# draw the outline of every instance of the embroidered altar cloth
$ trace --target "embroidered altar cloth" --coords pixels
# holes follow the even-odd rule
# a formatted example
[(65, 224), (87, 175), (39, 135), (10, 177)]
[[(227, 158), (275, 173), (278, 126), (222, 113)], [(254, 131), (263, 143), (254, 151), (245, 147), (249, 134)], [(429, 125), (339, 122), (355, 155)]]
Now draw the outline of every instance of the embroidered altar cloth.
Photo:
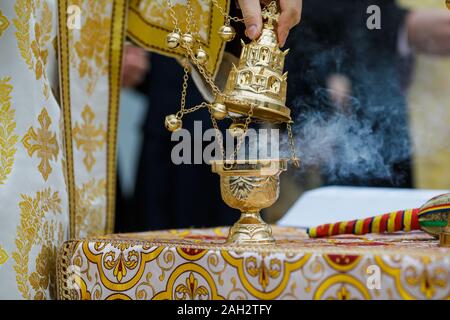
[(62, 247), (58, 257), (58, 298), (63, 299), (134, 299), (139, 300), (162, 299), (178, 300), (185, 299), (243, 299), (247, 300), (262, 299), (444, 299), (450, 298), (450, 249), (440, 248), (437, 241), (423, 232), (357, 236), (340, 236), (324, 239), (308, 239), (304, 230), (274, 226), (273, 230), (277, 243), (272, 246), (245, 246), (225, 244), (227, 228), (178, 230), (132, 234), (118, 234), (92, 239), (67, 241)]

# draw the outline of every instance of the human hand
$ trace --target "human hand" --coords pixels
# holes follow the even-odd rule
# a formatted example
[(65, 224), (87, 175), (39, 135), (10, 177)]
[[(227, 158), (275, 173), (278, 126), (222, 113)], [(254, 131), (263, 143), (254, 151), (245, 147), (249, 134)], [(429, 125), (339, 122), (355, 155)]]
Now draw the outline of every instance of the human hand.
[(406, 28), (408, 35), (408, 39), (410, 44), (417, 52), (434, 55), (450, 55), (450, 14), (447, 10), (432, 9), (427, 10), (417, 10), (409, 13), (406, 19)]
[[(290, 30), (300, 22), (302, 7), (302, 0), (280, 0), (279, 3), (281, 11), (278, 23), (277, 34), (278, 32), (278, 39), (281, 47), (284, 46)], [(246, 36), (252, 40), (256, 39), (260, 34), (262, 30), (262, 15), (260, 3), (260, 0), (239, 0), (239, 5), (242, 11), (244, 20), (246, 27)], [(261, 1), (261, 3), (266, 4), (271, 1)]]
[(122, 87), (134, 87), (138, 85), (143, 81), (146, 74), (150, 67), (148, 58), (147, 53), (145, 50), (135, 46), (130, 45), (126, 45), (124, 51), (123, 57), (122, 74)]

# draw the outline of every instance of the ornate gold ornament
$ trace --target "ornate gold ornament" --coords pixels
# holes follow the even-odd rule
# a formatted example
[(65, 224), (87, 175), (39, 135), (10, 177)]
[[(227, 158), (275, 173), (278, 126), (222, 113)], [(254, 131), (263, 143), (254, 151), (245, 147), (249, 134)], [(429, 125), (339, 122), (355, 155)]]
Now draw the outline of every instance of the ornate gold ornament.
[(21, 141), (27, 150), (30, 157), (32, 157), (36, 153), (38, 158), (41, 160), (38, 166), (39, 171), (46, 182), (52, 170), (50, 162), (52, 160), (56, 162), (59, 151), (59, 147), (55, 132), (49, 130), (52, 121), (45, 107), (38, 117), (40, 127), (36, 129), (31, 126)]
[(260, 210), (269, 207), (275, 203), (279, 195), (279, 177), (281, 173), (287, 169), (287, 160), (241, 160), (243, 161), (212, 161), (212, 170), (220, 175), (221, 194), (224, 201), (231, 207), (241, 211), (241, 216), (239, 220), (230, 230), (228, 237), (228, 242), (232, 243), (265, 244), (275, 243), (270, 226), (263, 221), (260, 215)]
[(287, 122), (291, 121), (290, 114), (290, 109), (285, 106), (287, 90), (287, 73), (283, 73), (285, 58), (289, 50), (281, 51), (275, 29), (274, 24), (278, 19), (279, 15), (275, 2), (272, 2), (263, 12), (263, 16), (266, 20), (261, 35), (256, 41), (246, 44), (241, 40), (243, 48), (238, 66), (233, 65), (232, 71), (230, 73), (225, 90), (225, 102), (229, 111), (244, 115), (248, 114), (251, 106), (255, 105), (253, 112), (253, 117), (271, 122)]
[(12, 171), (14, 164), (15, 155), (17, 150), (16, 145), (20, 136), (15, 134), (16, 124), (14, 117), (15, 117), (15, 111), (11, 106), (11, 94), (13, 87), (10, 83), (11, 78), (6, 78), (0, 79), (0, 156), (0, 186), (4, 184)]
[[(260, 218), (259, 210), (270, 206), (277, 200), (279, 192), (279, 174), (287, 169), (287, 160), (270, 160), (234, 161), (253, 120), (266, 121), (272, 123), (286, 123), (293, 164), (299, 167), (291, 125), (290, 109), (285, 106), (287, 90), (287, 74), (283, 71), (285, 58), (288, 52), (280, 49), (275, 27), (279, 17), (277, 2), (273, 1), (263, 9), (262, 15), (265, 20), (261, 36), (248, 44), (241, 41), (243, 47), (238, 66), (233, 65), (223, 92), (215, 85), (214, 78), (205, 66), (208, 60), (207, 53), (203, 50), (201, 37), (193, 27), (197, 25), (191, 3), (187, 1), (184, 29), (180, 28), (176, 12), (170, 0), (167, 1), (174, 28), (166, 37), (166, 45), (170, 50), (181, 46), (180, 52), (184, 52), (183, 64), (184, 68), (183, 86), (180, 110), (177, 114), (166, 116), (165, 127), (172, 132), (182, 129), (182, 116), (207, 107), (211, 115), (211, 122), (216, 131), (222, 155), (222, 161), (212, 161), (213, 171), (221, 175), (221, 187), (223, 200), (232, 207), (241, 210), (241, 219), (231, 228), (228, 241), (242, 243), (265, 244), (274, 242), (270, 227)], [(205, 103), (186, 109), (186, 101), (189, 73), (192, 67), (196, 68), (215, 96), (215, 103)], [(239, 141), (230, 159), (225, 159), (223, 142), (217, 122), (228, 118), (233, 120), (229, 133)], [(225, 23), (217, 31), (222, 41), (232, 41), (237, 34), (229, 22), (243, 22), (242, 19), (229, 16), (216, 0), (211, 3), (216, 6), (224, 17)]]

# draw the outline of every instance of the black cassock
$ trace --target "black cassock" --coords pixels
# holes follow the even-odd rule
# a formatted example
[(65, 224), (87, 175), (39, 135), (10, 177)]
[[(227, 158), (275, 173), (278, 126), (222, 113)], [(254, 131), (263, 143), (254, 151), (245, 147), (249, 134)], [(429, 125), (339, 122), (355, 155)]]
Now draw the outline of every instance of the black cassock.
[[(388, 177), (368, 175), (331, 175), (324, 169), (324, 179), (329, 184), (407, 187), (411, 185), (409, 156), (400, 157), (391, 155), (397, 146), (409, 151), (406, 108), (399, 77), (397, 44), (399, 31), (403, 23), (406, 12), (396, 7), (392, 1), (336, 0), (305, 0), (301, 25), (292, 31), (286, 47), (291, 49), (285, 68), (289, 71), (288, 103), (299, 128), (310, 116), (319, 114), (326, 124), (334, 121), (335, 109), (323, 94), (327, 77), (334, 73), (346, 74), (351, 80), (353, 100), (357, 102), (354, 112), (358, 121), (368, 123), (382, 145), (380, 153), (384, 163), (391, 167), (392, 174)], [(150, 103), (144, 129), (144, 139), (134, 198), (131, 206), (123, 207), (119, 198), (116, 231), (133, 231), (158, 229), (228, 225), (237, 220), (238, 212), (227, 207), (221, 200), (218, 175), (212, 173), (208, 165), (174, 165), (171, 160), (171, 151), (176, 142), (170, 142), (170, 133), (164, 129), (164, 116), (177, 112), (179, 108), (183, 70), (174, 60), (154, 54), (151, 59), (152, 69), (141, 89), (148, 95)], [(368, 5), (378, 4), (381, 10), (381, 30), (369, 30), (366, 26)], [(183, 118), (183, 127), (194, 133), (193, 120), (202, 120), (204, 130), (210, 126), (209, 113), (205, 110)], [(189, 107), (204, 101), (191, 81), (187, 101)], [(228, 45), (228, 51), (233, 51), (240, 47), (239, 42)]]

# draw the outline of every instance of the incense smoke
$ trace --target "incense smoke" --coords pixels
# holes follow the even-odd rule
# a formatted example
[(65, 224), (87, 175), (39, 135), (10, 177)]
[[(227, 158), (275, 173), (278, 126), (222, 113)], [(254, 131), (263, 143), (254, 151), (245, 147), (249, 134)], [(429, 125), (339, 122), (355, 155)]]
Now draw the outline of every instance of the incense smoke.
[[(328, 184), (345, 184), (370, 185), (377, 181), (381, 181), (385, 184), (397, 186), (404, 182), (405, 177), (395, 171), (400, 163), (407, 163), (411, 153), (405, 102), (400, 89), (400, 85), (391, 61), (380, 62), (375, 72), (364, 65), (352, 64), (352, 92), (345, 110), (340, 109), (330, 101), (329, 92), (317, 79), (331, 69), (341, 73), (342, 60), (345, 55), (345, 50), (333, 49), (315, 56), (312, 60), (313, 71), (307, 70), (301, 74), (291, 71), (289, 81), (299, 82), (298, 87), (307, 82), (313, 89), (312, 94), (300, 95), (295, 96), (291, 107), (296, 115), (295, 120), (294, 132), (296, 139), (298, 154), (302, 162), (302, 168), (307, 171), (312, 166), (318, 166)], [(282, 150), (287, 156), (289, 147), (285, 140)]]

